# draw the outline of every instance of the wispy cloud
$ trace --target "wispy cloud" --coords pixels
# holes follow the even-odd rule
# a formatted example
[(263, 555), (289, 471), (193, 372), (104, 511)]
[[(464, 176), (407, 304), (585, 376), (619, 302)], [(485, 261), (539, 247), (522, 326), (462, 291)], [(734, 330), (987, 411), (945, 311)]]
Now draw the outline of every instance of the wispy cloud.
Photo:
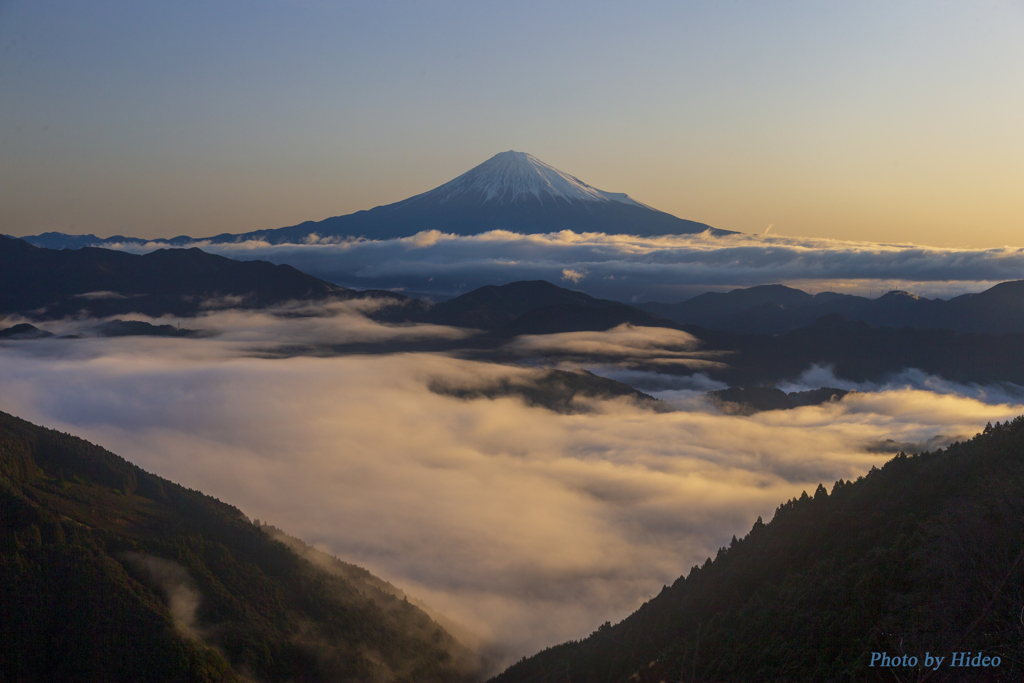
[(517, 337), (503, 348), (509, 352), (522, 357), (535, 357), (540, 356), (592, 363), (596, 361), (615, 364), (619, 367), (630, 367), (635, 364), (684, 366), (696, 370), (706, 370), (723, 367), (730, 354), (726, 352), (699, 350), (700, 341), (686, 332), (668, 328), (637, 327), (626, 323), (603, 332), (575, 332), (544, 335), (525, 335)]
[(586, 272), (566, 268), (562, 270), (562, 279), (574, 283), (572, 284), (577, 284), (586, 277)]
[(149, 555), (132, 552), (124, 552), (119, 555), (145, 574), (149, 580), (155, 582), (166, 598), (168, 609), (178, 630), (188, 637), (201, 638), (201, 634), (196, 617), (196, 613), (201, 603), (201, 596), (187, 570), (175, 562)]
[[(175, 325), (183, 328), (200, 330), (214, 337), (216, 342), (209, 345), (179, 345), (168, 339), (110, 339), (98, 344), (86, 339), (70, 339), (61, 337), (88, 334), (93, 327), (115, 318), (74, 318), (32, 323), (58, 337), (31, 344), (5, 343), (9, 347), (18, 349), (20, 353), (42, 356), (87, 358), (118, 348), (131, 355), (138, 349), (152, 350), (165, 347), (187, 356), (201, 354), (210, 359), (275, 352), (285, 346), (292, 349), (349, 344), (461, 339), (470, 334), (465, 329), (429, 324), (385, 324), (368, 319), (365, 314), (391, 304), (380, 299), (368, 298), (345, 301), (315, 302), (293, 302), (274, 308), (259, 310), (235, 309), (219, 310), (215, 306), (192, 318), (165, 316), (156, 318), (139, 314), (118, 315), (115, 319), (146, 322), (156, 325)], [(29, 321), (13, 315), (1, 324), (6, 326)]]

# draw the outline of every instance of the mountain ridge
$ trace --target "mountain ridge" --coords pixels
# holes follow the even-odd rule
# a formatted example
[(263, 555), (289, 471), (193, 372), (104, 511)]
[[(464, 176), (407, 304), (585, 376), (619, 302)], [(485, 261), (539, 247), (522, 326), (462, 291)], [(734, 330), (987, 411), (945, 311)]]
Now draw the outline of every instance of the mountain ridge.
[[(1024, 416), (988, 427), (973, 439), (914, 456), (899, 455), (855, 481), (838, 480), (830, 491), (823, 486), (780, 505), (769, 524), (758, 518), (747, 535), (720, 548), (716, 557), (695, 566), (617, 625), (606, 622), (585, 638), (556, 645), (519, 662), (492, 679), (492, 683), (588, 681), (592, 683), (656, 683), (660, 681), (761, 681), (1018, 680), (1024, 667), (1019, 658), (1024, 572), (1024, 504)], [(962, 651), (1000, 659), (983, 670), (950, 668), (951, 653)], [(918, 657), (914, 665), (897, 668), (873, 666), (873, 652)], [(926, 652), (943, 657), (945, 664), (924, 666)]]
[(949, 329), (959, 332), (1024, 333), (1024, 279), (999, 283), (982, 292), (965, 294), (946, 300), (921, 297), (902, 290), (892, 290), (877, 298), (827, 292), (812, 295), (797, 289), (777, 284), (735, 289), (728, 292), (708, 292), (675, 304), (656, 302), (637, 303), (636, 307), (681, 324), (693, 324), (712, 329), (745, 334), (781, 334), (810, 325), (823, 316), (838, 314), (851, 321), (865, 322), (878, 327), (909, 327), (923, 329)]
[(374, 291), (358, 292), (315, 278), (287, 265), (275, 265), (265, 261), (239, 261), (207, 253), (199, 249), (162, 249), (142, 255), (91, 246), (76, 250), (56, 250), (36, 247), (23, 240), (0, 236), (0, 315), (17, 314), (41, 320), (79, 315), (86, 312), (95, 318), (136, 312), (156, 317), (166, 314), (189, 316), (217, 307), (262, 308), (296, 300), (320, 301), (383, 295), (402, 301), (402, 295)]
[(418, 608), (398, 597), (392, 586), (363, 570), (328, 556), (318, 563), (331, 565), (329, 572), (308, 557), (316, 551), (283, 543), (231, 505), (160, 478), (89, 442), (0, 413), (0, 624), (0, 676), (1, 680), (208, 681), (332, 681), (336, 680), (468, 682), (476, 677), (476, 658)]

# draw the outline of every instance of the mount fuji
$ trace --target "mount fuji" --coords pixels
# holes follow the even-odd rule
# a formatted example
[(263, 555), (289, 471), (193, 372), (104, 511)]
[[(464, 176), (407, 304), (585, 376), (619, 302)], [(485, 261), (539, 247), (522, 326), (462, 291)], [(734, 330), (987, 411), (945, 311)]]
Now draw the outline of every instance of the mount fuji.
[(524, 234), (550, 233), (565, 230), (646, 236), (709, 233), (717, 235), (730, 234), (702, 223), (682, 219), (635, 201), (625, 194), (599, 190), (527, 153), (508, 151), (498, 154), (456, 178), (434, 189), (399, 202), (349, 214), (282, 228), (200, 238), (182, 236), (167, 240), (144, 240), (119, 236), (104, 239), (89, 235), (72, 235), (49, 233), (22, 238), (37, 246), (51, 248), (74, 248), (127, 242), (154, 243), (182, 246), (199, 241), (230, 243), (260, 240), (275, 244), (295, 244), (356, 238), (385, 239), (408, 237), (424, 231), (435, 230), (456, 235), (474, 235), (497, 229)]

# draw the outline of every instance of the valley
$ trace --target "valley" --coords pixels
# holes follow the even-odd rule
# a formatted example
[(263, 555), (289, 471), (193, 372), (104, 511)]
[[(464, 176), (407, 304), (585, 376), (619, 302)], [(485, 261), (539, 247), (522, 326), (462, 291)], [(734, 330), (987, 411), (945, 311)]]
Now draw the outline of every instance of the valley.
[[(805, 327), (774, 335), (741, 333), (662, 318), (650, 311), (538, 280), (486, 287), (437, 303), (388, 292), (348, 290), (287, 269), (256, 293), (211, 282), (206, 289), (164, 278), (158, 290), (123, 285), (140, 255), (109, 256), (97, 248), (65, 266), (74, 285), (41, 298), (8, 298), (8, 321), (0, 332), (0, 370), (8, 388), (0, 409), (76, 433), (125, 453), (145, 469), (235, 503), (298, 553), (328, 568), (341, 556), (344, 581), (362, 581), (424, 606), (459, 650), (462, 664), (440, 664), (407, 680), (480, 680), (555, 642), (570, 642), (508, 670), (500, 680), (530, 679), (536, 666), (562, 668), (577, 677), (665, 676), (675, 667), (723, 666), (712, 632), (700, 627), (708, 661), (686, 659), (692, 631), (672, 631), (655, 656), (643, 649), (653, 628), (646, 615), (677, 599), (654, 596), (661, 585), (692, 591), (685, 567), (705, 564), (730, 536), (756, 554), (790, 547), (791, 540), (752, 541), (751, 519), (770, 519), (780, 500), (801, 511), (801, 492), (855, 480), (907, 453), (957, 452), (983, 424), (1024, 413), (1015, 373), (1018, 333), (876, 326), (829, 312)], [(232, 616), (216, 600), (195, 614), (198, 647), (166, 630), (153, 632), (155, 651), (185, 647), (191, 663), (223, 681), (256, 669), (272, 681), (299, 667), (315, 680), (364, 666), (345, 653), (303, 661), (294, 621), (283, 621), (261, 636), (272, 654), (259, 660), (233, 643)], [(30, 525), (69, 516), (57, 475), (44, 462), (37, 478), (11, 480), (37, 511), (8, 529), (14, 549), (35, 547)], [(173, 562), (190, 576), (214, 575), (174, 549), (120, 538), (119, 531), (99, 545), (121, 582), (152, 581), (130, 553)], [(638, 629), (620, 671), (604, 662), (607, 628)], [(89, 528), (118, 523), (145, 529), (145, 492), (140, 500), (105, 520), (81, 518)], [(858, 558), (894, 542), (867, 531), (864, 544), (822, 550)], [(144, 618), (173, 622), (174, 604), (156, 588)], [(794, 581), (815, 566), (786, 561), (774, 570)], [(367, 680), (413, 671), (397, 658)], [(201, 606), (221, 588), (195, 579)], [(753, 578), (746, 578), (748, 599), (769, 599)], [(236, 586), (218, 579), (227, 591), (251, 591), (247, 578)], [(372, 519), (364, 531), (335, 520)], [(91, 310), (97, 300), (116, 306), (104, 316)], [(190, 553), (208, 554), (204, 533)], [(28, 247), (33, 258), (54, 258), (44, 249)], [(873, 622), (892, 618), (867, 611), (860, 618)], [(794, 544), (792, 557), (819, 557)], [(315, 557), (297, 537), (324, 550)], [(858, 661), (838, 651), (828, 661)], [(395, 495), (419, 503), (394, 507)], [(216, 258), (208, 267), (239, 268)], [(242, 305), (224, 305), (223, 290)], [(706, 600), (733, 589), (714, 587)], [(277, 266), (243, 263), (270, 273)], [(752, 608), (715, 602), (723, 610)], [(790, 529), (782, 520), (765, 528)]]

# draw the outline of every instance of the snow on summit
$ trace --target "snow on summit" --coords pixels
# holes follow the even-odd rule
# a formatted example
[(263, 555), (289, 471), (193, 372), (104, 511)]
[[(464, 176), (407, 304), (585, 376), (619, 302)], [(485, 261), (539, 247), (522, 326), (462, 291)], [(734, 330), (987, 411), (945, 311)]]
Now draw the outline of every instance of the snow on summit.
[(510, 204), (531, 200), (560, 199), (572, 202), (617, 202), (634, 206), (650, 208), (630, 198), (626, 194), (601, 191), (527, 153), (511, 151), (498, 154), (455, 179), (422, 195), (418, 199), (432, 199), (442, 203), (455, 202)]

